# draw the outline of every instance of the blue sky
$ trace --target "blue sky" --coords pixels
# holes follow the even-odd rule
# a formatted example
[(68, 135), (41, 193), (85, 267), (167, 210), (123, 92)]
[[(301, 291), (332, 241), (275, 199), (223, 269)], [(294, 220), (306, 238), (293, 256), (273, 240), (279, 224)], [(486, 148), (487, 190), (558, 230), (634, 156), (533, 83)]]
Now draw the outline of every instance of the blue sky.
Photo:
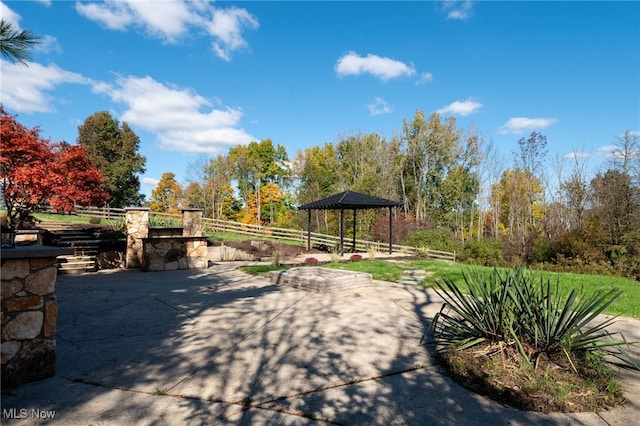
[(57, 141), (76, 142), (78, 125), (96, 111), (107, 110), (120, 121), (126, 121), (141, 138), (141, 152), (148, 160), (142, 191), (148, 195), (163, 172), (172, 171), (182, 183), (186, 180), (188, 164), (204, 154), (226, 153), (231, 146), (269, 138), (286, 147), (291, 159), (298, 150), (330, 142), (352, 132), (377, 132), (388, 138), (401, 131), (403, 120), (412, 118), (417, 109), (455, 116), (459, 128), (475, 127), (510, 162), (518, 140), (536, 130), (547, 136), (550, 158), (580, 155), (595, 169), (603, 165), (615, 139), (626, 131), (640, 132), (640, 2), (500, 2), (478, 1), (410, 2), (289, 2), (121, 1), (97, 2), (53, 1), (1, 1), (1, 17), (42, 36), (42, 43), (34, 51), (28, 68), (1, 60), (0, 67), (1, 103), (25, 125), (41, 127), (43, 135)]

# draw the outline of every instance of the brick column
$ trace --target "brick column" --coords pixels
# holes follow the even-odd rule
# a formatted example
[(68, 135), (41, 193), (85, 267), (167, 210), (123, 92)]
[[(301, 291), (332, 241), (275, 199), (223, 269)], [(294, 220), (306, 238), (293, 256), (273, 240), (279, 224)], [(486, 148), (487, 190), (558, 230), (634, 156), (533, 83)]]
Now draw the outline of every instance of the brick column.
[(126, 216), (127, 236), (126, 261), (126, 268), (140, 268), (143, 264), (144, 259), (143, 252), (143, 243), (142, 239), (148, 237), (149, 229), (149, 208), (127, 208), (125, 211)]
[(182, 212), (183, 236), (187, 237), (196, 236), (202, 236), (202, 227), (203, 209), (183, 209)]

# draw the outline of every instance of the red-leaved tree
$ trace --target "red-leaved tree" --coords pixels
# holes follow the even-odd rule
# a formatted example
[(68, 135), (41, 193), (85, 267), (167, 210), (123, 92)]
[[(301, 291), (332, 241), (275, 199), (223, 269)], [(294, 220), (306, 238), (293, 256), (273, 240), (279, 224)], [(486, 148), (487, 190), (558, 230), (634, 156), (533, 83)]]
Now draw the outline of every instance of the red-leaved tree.
[(110, 196), (99, 187), (104, 181), (102, 174), (88, 159), (84, 148), (61, 143), (52, 143), (47, 139), (41, 138), (39, 127), (30, 129), (20, 123), (0, 106), (0, 183), (4, 200), (7, 208), (7, 225), (17, 228), (22, 227), (36, 207), (47, 202), (55, 209), (63, 211), (73, 211), (75, 203), (90, 205), (98, 205), (108, 200)]

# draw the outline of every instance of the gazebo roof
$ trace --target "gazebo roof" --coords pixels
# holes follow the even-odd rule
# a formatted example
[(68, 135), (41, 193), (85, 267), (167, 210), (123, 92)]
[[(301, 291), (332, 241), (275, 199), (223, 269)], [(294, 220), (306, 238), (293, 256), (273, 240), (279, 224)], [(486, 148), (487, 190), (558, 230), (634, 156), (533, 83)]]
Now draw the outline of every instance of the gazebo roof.
[(402, 203), (382, 198), (372, 196), (352, 191), (345, 191), (326, 198), (299, 206), (298, 209), (303, 210), (348, 210), (369, 209), (391, 207), (401, 206)]

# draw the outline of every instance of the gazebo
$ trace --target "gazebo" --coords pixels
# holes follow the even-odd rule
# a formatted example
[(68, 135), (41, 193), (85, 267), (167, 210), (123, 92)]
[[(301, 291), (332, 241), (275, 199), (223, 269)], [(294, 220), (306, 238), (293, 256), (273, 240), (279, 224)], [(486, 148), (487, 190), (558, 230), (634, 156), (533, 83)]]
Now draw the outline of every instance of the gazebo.
[(385, 208), (389, 208), (389, 253), (392, 254), (392, 208), (397, 207), (402, 205), (402, 203), (382, 198), (372, 196), (352, 191), (345, 191), (326, 198), (302, 205), (297, 208), (300, 210), (308, 210), (307, 250), (311, 250), (311, 210), (340, 210), (340, 227), (339, 231), (340, 243), (340, 252), (344, 253), (344, 243), (343, 220), (344, 210), (353, 210), (353, 247), (355, 250), (356, 238), (356, 210)]

